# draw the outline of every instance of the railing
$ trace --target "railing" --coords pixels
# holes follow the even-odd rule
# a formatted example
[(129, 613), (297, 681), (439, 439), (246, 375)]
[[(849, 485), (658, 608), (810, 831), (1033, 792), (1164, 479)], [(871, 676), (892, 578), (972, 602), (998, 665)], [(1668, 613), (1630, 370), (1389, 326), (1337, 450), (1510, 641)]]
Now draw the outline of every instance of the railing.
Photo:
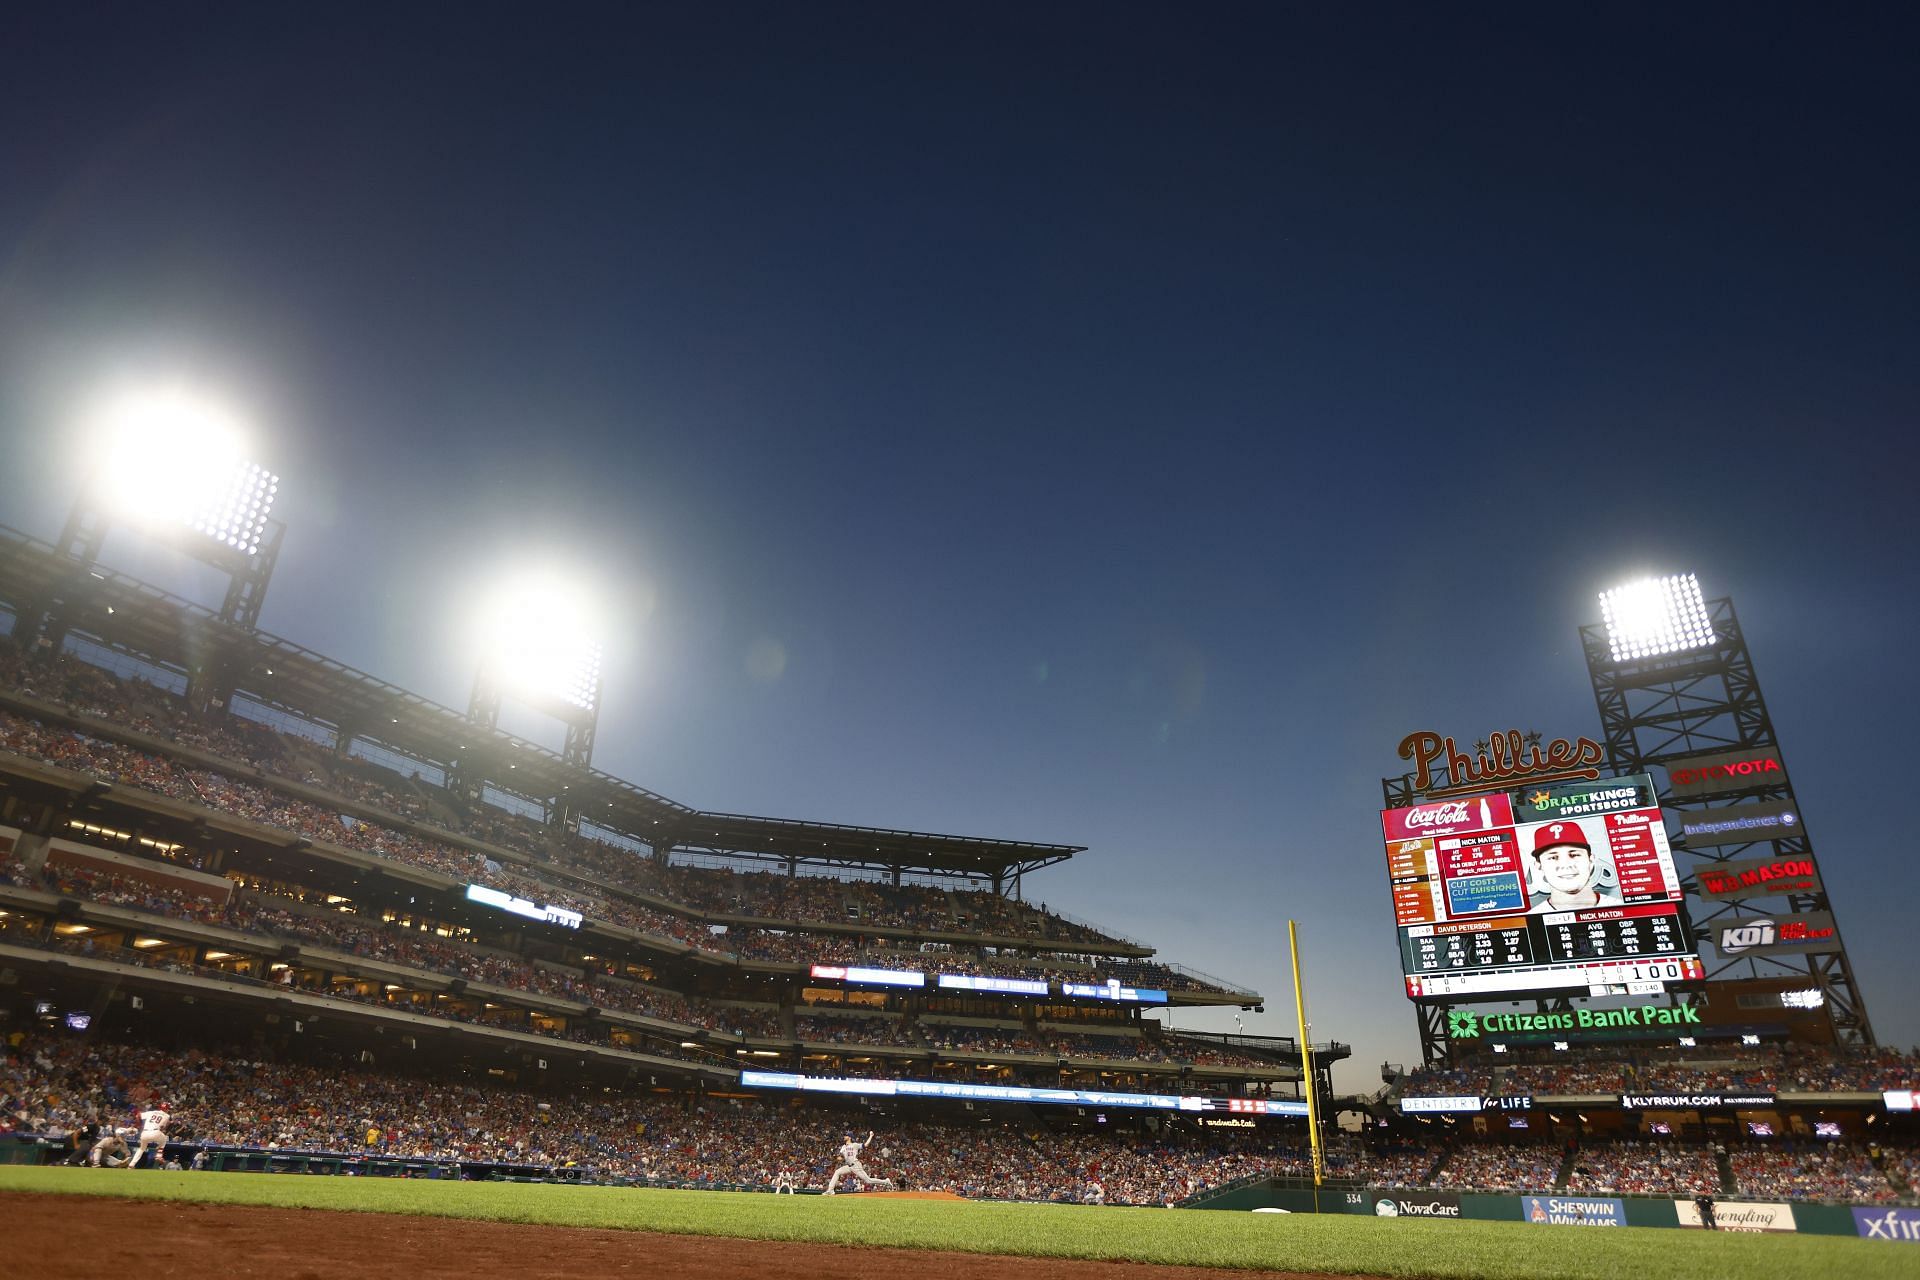
[[(1106, 940), (1151, 950), (1150, 944), (1099, 924), (1074, 916), (1062, 911), (1016, 898), (1020, 904), (1028, 909), (1096, 934)], [(1047, 941), (1071, 942), (1075, 939), (1046, 938)]]
[(1157, 959), (1153, 962), (1183, 976), (1232, 994), (1259, 995), (1251, 987), (1231, 981), (1179, 963)]

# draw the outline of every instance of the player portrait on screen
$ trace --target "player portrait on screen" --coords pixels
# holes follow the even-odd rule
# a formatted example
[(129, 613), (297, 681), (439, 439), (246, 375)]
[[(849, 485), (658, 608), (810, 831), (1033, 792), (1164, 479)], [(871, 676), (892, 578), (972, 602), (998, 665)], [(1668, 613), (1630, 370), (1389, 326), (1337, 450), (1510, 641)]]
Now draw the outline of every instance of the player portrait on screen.
[(1610, 857), (1603, 844), (1599, 857), (1580, 823), (1570, 819), (1540, 824), (1532, 833), (1531, 847), (1522, 853), (1531, 901), (1530, 911), (1536, 913), (1621, 905), (1623, 900), (1617, 890)]

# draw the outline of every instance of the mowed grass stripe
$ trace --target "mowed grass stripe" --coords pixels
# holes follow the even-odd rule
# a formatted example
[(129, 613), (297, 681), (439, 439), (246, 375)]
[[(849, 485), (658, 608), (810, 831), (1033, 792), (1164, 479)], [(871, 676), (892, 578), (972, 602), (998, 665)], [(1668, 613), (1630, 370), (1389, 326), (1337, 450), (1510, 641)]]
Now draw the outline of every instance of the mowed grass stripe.
[(34, 1191), (276, 1207), (409, 1214), (534, 1224), (807, 1242), (1202, 1266), (1477, 1280), (1722, 1280), (1728, 1276), (1778, 1274), (1843, 1275), (1849, 1280), (1910, 1280), (1920, 1272), (1920, 1248), (1906, 1244), (1817, 1236), (1766, 1236), (1628, 1228), (1554, 1228), (1517, 1223), (1384, 1220), (1367, 1217), (886, 1200), (525, 1184), (471, 1183), (294, 1175), (178, 1173), (0, 1166), (0, 1191)]

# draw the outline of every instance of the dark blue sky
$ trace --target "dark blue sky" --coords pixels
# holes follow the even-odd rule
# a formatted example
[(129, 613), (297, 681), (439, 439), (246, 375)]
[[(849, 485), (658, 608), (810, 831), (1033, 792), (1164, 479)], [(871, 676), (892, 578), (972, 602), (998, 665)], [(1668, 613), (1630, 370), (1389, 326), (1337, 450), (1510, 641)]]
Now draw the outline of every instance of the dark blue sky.
[[(1018, 5), (615, 6), (45, 7), (0, 18), (0, 432), (0, 521), (51, 538), (78, 483), (77, 415), (106, 381), (183, 373), (247, 409), (291, 529), (262, 625), (456, 706), (471, 684), (459, 626), (478, 584), (529, 545), (573, 558), (618, 608), (598, 763), (700, 807), (1092, 845), (1028, 892), (1275, 995), (1260, 1029), (1288, 1031), (1283, 920), (1302, 919), (1317, 1031), (1354, 1042), (1361, 1066), (1414, 1056), (1373, 812), (1403, 733), (1522, 726), (1571, 737), (1596, 726), (1575, 629), (1596, 616), (1594, 592), (1636, 571), (1692, 571), (1738, 606), (1881, 1038), (1920, 1041), (1904, 901), (1879, 893), (1903, 856), (1919, 546), (1911, 519), (1920, 365), (1920, 206), (1911, 10), (1776, 8)], [(116, 564), (152, 563), (123, 539)]]

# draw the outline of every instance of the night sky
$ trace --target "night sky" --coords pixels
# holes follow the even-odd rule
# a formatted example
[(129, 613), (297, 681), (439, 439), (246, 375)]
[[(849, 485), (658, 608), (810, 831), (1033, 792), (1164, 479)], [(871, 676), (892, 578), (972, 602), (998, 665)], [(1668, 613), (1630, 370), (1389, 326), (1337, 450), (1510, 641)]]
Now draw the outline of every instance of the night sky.
[[(244, 412), (290, 527), (262, 627), (456, 707), (471, 689), (474, 596), (530, 556), (597, 582), (611, 629), (598, 765), (699, 808), (1091, 846), (1026, 892), (1273, 997), (1247, 1029), (1291, 1034), (1284, 920), (1301, 920), (1315, 1032), (1356, 1046), (1343, 1088), (1418, 1052), (1400, 983), (1376, 811), (1406, 732), (1597, 734), (1576, 627), (1598, 619), (1597, 591), (1647, 571), (1696, 571), (1708, 595), (1734, 597), (1880, 1039), (1920, 1042), (1903, 862), (1913, 841), (1916, 413), (1920, 406), (1920, 192), (1911, 6), (873, 5), (10, 5), (0, 23), (0, 522), (51, 541), (87, 465), (81, 419), (104, 385), (186, 379)], [(206, 593), (161, 553), (117, 535), (108, 563)]]

